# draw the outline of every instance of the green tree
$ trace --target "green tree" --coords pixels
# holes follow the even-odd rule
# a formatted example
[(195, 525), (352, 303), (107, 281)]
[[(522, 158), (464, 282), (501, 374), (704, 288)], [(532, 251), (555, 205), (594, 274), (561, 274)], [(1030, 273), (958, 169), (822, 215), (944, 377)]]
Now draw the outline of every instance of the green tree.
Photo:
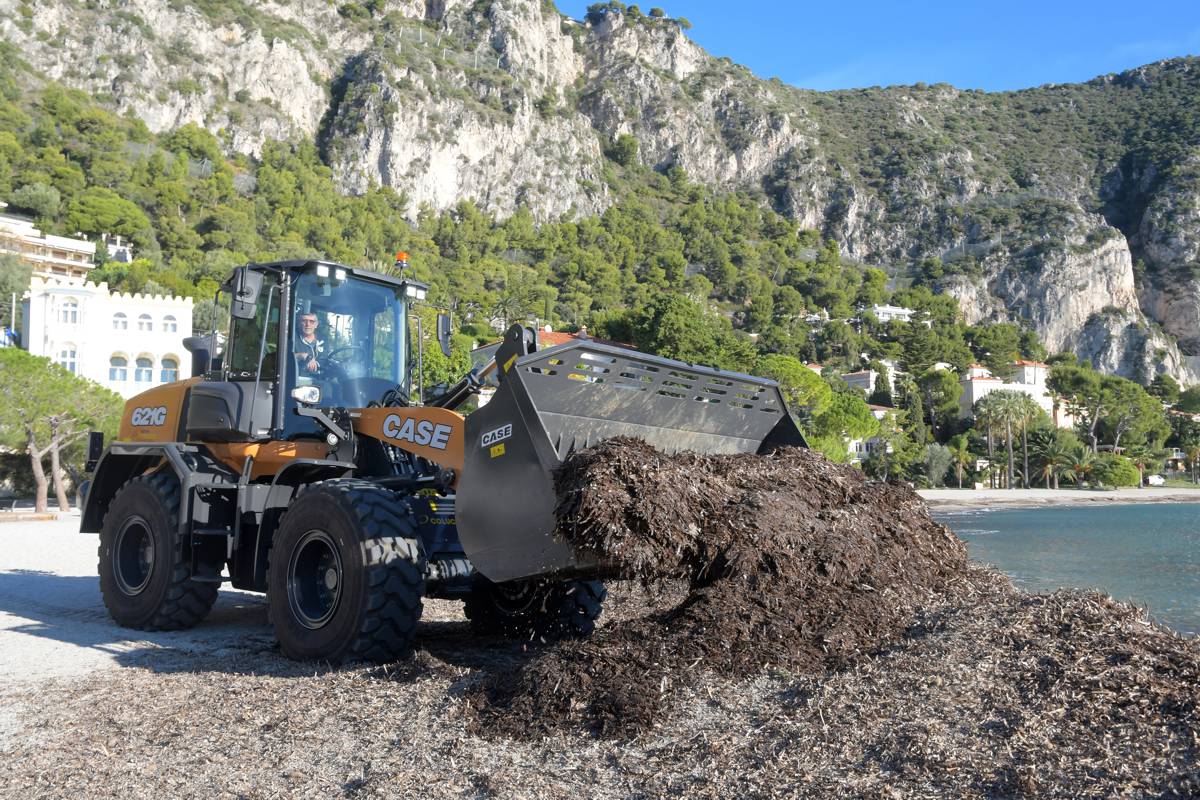
[(954, 461), (954, 456), (950, 448), (941, 444), (933, 443), (926, 446), (924, 451), (923, 462), (925, 473), (931, 487), (943, 487), (946, 474)]
[(637, 139), (632, 134), (620, 134), (614, 141), (608, 152), (609, 157), (617, 163), (625, 167), (632, 167), (638, 163), (639, 151)]
[(1124, 455), (1138, 471), (1137, 485), (1139, 489), (1145, 485), (1144, 477), (1145, 472), (1148, 468), (1157, 464), (1161, 466), (1162, 460), (1152, 448), (1139, 444), (1127, 449)]
[(823, 442), (826, 448), (839, 447), (844, 453), (846, 440), (866, 440), (880, 431), (880, 422), (874, 416), (864, 400), (852, 393), (838, 391), (833, 393), (828, 405), (821, 413), (814, 416), (811, 430), (817, 443), (813, 445), (825, 453), (821, 446)]
[(40, 182), (34, 182), (21, 187), (12, 193), (8, 202), (17, 210), (24, 210), (33, 214), (38, 218), (44, 220), (51, 220), (57, 216), (60, 208), (61, 198), (60, 192), (55, 188)]
[(111, 190), (101, 187), (93, 187), (86, 190), (71, 203), (67, 213), (67, 226), (72, 229), (95, 235), (107, 232), (120, 234), (129, 238), (140, 247), (148, 247), (154, 240), (151, 223), (144, 212), (135, 204), (121, 197)]
[(1098, 460), (1096, 454), (1088, 447), (1080, 445), (1071, 451), (1068, 462), (1067, 472), (1075, 479), (1077, 488), (1082, 488), (1083, 483), (1090, 480), (1098, 467)]
[[(115, 393), (70, 373), (57, 364), (15, 348), (2, 348), (0, 352), (0, 444), (26, 454), (36, 490), (35, 509), (39, 512), (46, 512), (49, 485), (53, 482), (60, 510), (67, 511), (69, 507), (64, 481), (63, 453), (94, 429), (115, 433), (123, 402)], [(49, 458), (49, 478), (44, 462)]]
[(937, 335), (923, 324), (914, 322), (907, 325), (906, 329), (900, 340), (904, 352), (903, 366), (910, 374), (917, 375), (925, 373), (940, 357), (940, 349)]
[(1086, 434), (1090, 442), (1093, 454), (1097, 451), (1099, 438), (1098, 431), (1107, 409), (1107, 398), (1102, 380), (1102, 376), (1089, 368), (1070, 364), (1060, 364), (1052, 367), (1046, 384), (1050, 390), (1063, 399), (1069, 412), (1075, 419), (1078, 425)]
[(955, 470), (958, 488), (963, 489), (964, 470), (974, 463), (975, 457), (969, 448), (969, 441), (966, 434), (958, 434), (950, 438), (947, 447), (951, 456), (951, 463)]
[(824, 412), (832, 400), (833, 391), (826, 381), (794, 357), (776, 354), (760, 357), (756, 370), (764, 376), (772, 378), (778, 382), (790, 409), (794, 412), (810, 419)]
[(1106, 453), (1099, 459), (1094, 471), (1097, 480), (1103, 484), (1117, 488), (1139, 485), (1140, 477), (1140, 471), (1128, 458), (1119, 455)]
[(1200, 483), (1200, 441), (1187, 446), (1185, 453), (1186, 462), (1190, 471), (1192, 480), (1194, 484)]
[[(16, 294), (19, 299), (30, 287), (31, 282), (32, 268), (15, 255), (6, 253), (0, 253), (0, 309), (10, 310), (12, 306), (11, 301), (12, 295)], [(17, 319), (8, 319), (9, 326), (15, 331), (20, 331)], [(12, 316), (11, 311), (5, 317)]]
[(1032, 476), (1030, 472), (1029, 457), (1030, 452), (1028, 435), (1030, 426), (1045, 414), (1034, 400), (1027, 394), (1021, 393), (1015, 400), (1015, 407), (1014, 411), (1020, 428), (1022, 444), (1022, 457), (1023, 461), (1022, 482), (1024, 488), (1029, 489)]
[(1035, 456), (1040, 463), (1039, 473), (1045, 482), (1045, 488), (1059, 489), (1059, 477), (1069, 471), (1072, 456), (1071, 452), (1058, 437), (1053, 437), (1035, 449)]
[(997, 376), (1006, 377), (1012, 370), (1014, 361), (1021, 357), (1022, 330), (1019, 326), (1009, 323), (1000, 323), (969, 328), (968, 335), (977, 358)]
[(989, 461), (994, 458), (992, 448), (993, 430), (1002, 432), (1007, 455), (1005, 488), (1016, 488), (1014, 484), (1014, 445), (1013, 436), (1014, 426), (1018, 426), (1022, 412), (1022, 393), (1010, 390), (995, 390), (976, 402), (975, 417), (984, 421), (987, 427), (989, 443)]
[(1166, 404), (1171, 405), (1175, 404), (1179, 399), (1182, 390), (1179, 384), (1170, 374), (1163, 373), (1156, 376), (1151, 383), (1147, 390), (1152, 396), (1156, 397)]
[(921, 393), (924, 409), (929, 419), (931, 436), (937, 440), (940, 421), (948, 417), (952, 419), (957, 417), (959, 408), (958, 402), (963, 390), (956, 373), (938, 369), (930, 369), (920, 375), (917, 380), (917, 385)]
[(1148, 394), (1142, 386), (1126, 379), (1115, 376), (1103, 376), (1101, 381), (1104, 415), (1099, 432), (1111, 441), (1115, 451), (1124, 439), (1139, 444), (1154, 442), (1161, 444), (1170, 431), (1160, 402)]
[(1181, 392), (1176, 405), (1176, 409), (1189, 413), (1200, 413), (1200, 386), (1195, 386)]

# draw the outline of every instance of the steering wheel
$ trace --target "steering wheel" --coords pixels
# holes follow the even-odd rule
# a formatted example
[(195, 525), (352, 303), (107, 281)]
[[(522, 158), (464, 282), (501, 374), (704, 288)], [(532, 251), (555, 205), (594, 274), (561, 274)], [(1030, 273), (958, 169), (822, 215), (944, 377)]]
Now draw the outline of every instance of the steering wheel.
[[(341, 363), (351, 363), (366, 360), (366, 350), (363, 346), (355, 345), (348, 345), (332, 350), (324, 358)], [(352, 354), (348, 356), (342, 354)]]

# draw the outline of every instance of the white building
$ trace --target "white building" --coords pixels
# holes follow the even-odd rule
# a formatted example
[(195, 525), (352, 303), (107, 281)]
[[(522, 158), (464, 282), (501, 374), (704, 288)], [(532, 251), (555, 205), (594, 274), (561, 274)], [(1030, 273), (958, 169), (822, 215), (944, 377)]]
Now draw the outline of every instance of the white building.
[(119, 235), (114, 234), (104, 233), (102, 239), (108, 254), (108, 260), (113, 262), (122, 263), (131, 263), (134, 259), (133, 248), (131, 243)]
[(879, 374), (873, 370), (868, 369), (848, 373), (844, 373), (841, 377), (844, 382), (853, 388), (859, 389), (868, 395), (868, 396), (874, 392), (876, 384)]
[(901, 373), (895, 361), (890, 359), (883, 359), (879, 361), (884, 366), (884, 372), (880, 373), (870, 369), (861, 370), (841, 375), (843, 381), (852, 387), (864, 391), (869, 397), (876, 389), (880, 378), (886, 379), (889, 393), (895, 394), (895, 384), (896, 376)]
[[(95, 244), (87, 240), (42, 234), (30, 220), (0, 213), (0, 253), (8, 253), (16, 255), (23, 261), (32, 266), (37, 275), (83, 280), (94, 266)], [(0, 209), (6, 208), (6, 204), (0, 202)]]
[(910, 322), (915, 311), (912, 309), (886, 304), (875, 304), (868, 309), (873, 316), (881, 323), (885, 323), (893, 321)]
[(190, 364), (182, 342), (192, 331), (192, 299), (172, 296), (110, 293), (106, 284), (35, 276), (23, 304), (22, 344), (30, 353), (50, 358), (73, 373), (100, 383), (127, 398), (154, 386), (175, 381), (189, 374), (181, 365)]
[[(851, 463), (859, 463), (871, 454), (877, 452), (882, 448), (886, 447), (889, 453), (892, 446), (887, 445), (883, 437), (876, 435), (865, 440), (861, 439), (848, 439), (846, 443)], [(887, 419), (895, 410), (889, 407), (875, 404), (868, 404), (872, 414), (881, 423), (881, 427), (888, 424)]]
[(1073, 427), (1074, 421), (1061, 402), (1057, 400), (1046, 386), (1049, 368), (1045, 363), (1030, 361), (1015, 361), (1015, 372), (1012, 383), (993, 376), (987, 368), (973, 363), (960, 380), (963, 390), (960, 400), (960, 417), (969, 418), (973, 415), (973, 408), (976, 402), (996, 390), (1006, 390), (1019, 392), (1028, 395), (1046, 412), (1057, 427), (1068, 428)]

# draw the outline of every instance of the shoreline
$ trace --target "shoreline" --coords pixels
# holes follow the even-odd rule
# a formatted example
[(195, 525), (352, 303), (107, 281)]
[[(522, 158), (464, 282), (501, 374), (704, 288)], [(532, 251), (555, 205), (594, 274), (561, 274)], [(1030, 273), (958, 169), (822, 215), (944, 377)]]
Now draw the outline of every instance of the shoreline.
[(1146, 487), (1109, 490), (1097, 489), (961, 489), (922, 489), (917, 492), (933, 512), (985, 510), (1011, 508), (1065, 507), (1079, 506), (1151, 503), (1200, 503), (1200, 487), (1192, 489)]

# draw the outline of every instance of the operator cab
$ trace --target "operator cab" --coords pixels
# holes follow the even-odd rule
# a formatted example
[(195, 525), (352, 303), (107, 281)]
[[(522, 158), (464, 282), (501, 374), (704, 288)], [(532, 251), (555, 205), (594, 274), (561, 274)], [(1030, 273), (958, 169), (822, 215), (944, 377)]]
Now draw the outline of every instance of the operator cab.
[(361, 408), (374, 403), (407, 398), (413, 381), (410, 356), (409, 313), (414, 302), (424, 299), (428, 287), (417, 282), (323, 261), (289, 261), (241, 266), (221, 288), (230, 300), (231, 322), (223, 359), (208, 375), (209, 379), (193, 386), (187, 416), (188, 438), (206, 441), (238, 441), (294, 439), (325, 436), (311, 416), (296, 414), (298, 407)]

